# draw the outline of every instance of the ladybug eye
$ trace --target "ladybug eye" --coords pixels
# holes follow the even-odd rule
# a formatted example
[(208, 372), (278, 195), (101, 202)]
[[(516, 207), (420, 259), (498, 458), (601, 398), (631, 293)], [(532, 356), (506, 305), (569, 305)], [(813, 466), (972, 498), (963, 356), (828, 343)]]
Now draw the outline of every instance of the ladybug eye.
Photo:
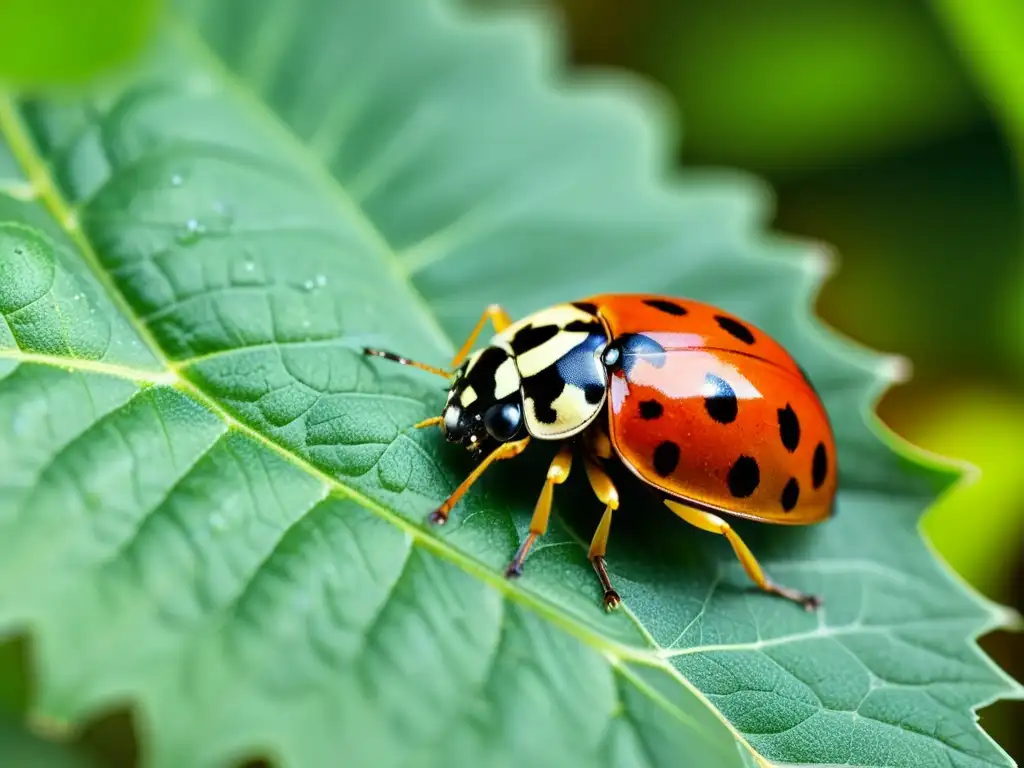
[(503, 442), (510, 440), (519, 430), (522, 424), (522, 414), (520, 406), (516, 403), (499, 403), (490, 407), (484, 415), (484, 426), (489, 435), (496, 440)]

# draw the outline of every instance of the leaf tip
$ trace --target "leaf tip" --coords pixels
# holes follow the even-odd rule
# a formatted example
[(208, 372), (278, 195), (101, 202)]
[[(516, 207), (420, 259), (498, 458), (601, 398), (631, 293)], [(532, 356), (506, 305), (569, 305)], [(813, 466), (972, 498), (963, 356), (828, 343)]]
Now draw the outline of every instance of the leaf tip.
[(909, 382), (913, 375), (913, 365), (909, 358), (899, 355), (883, 355), (876, 365), (876, 374), (889, 384), (899, 385)]
[(839, 263), (839, 258), (835, 249), (823, 242), (810, 243), (802, 262), (803, 270), (818, 284), (823, 283), (836, 273)]
[(1024, 615), (1012, 607), (993, 602), (990, 602), (988, 607), (992, 617), (993, 628), (1015, 633), (1024, 632)]

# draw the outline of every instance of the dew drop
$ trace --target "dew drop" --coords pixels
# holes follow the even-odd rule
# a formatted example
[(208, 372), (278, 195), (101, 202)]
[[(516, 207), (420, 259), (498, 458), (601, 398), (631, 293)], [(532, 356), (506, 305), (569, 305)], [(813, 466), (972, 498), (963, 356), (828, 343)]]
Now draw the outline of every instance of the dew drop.
[(317, 274), (315, 280), (316, 285), (320, 287), (326, 286), (327, 282), (327, 277), (322, 274)]
[(224, 530), (227, 526), (227, 522), (223, 516), (219, 513), (215, 513), (210, 516), (209, 521), (211, 528), (218, 530)]
[(303, 284), (304, 290), (308, 291), (312, 291), (315, 286), (314, 280), (306, 280)]
[(179, 174), (174, 174), (171, 178), (171, 184), (176, 187), (180, 186), (183, 182), (183, 177)]
[(186, 222), (183, 230), (179, 233), (176, 239), (180, 244), (192, 244), (198, 241), (205, 232), (205, 228), (197, 219), (191, 219)]
[(247, 272), (253, 272), (255, 269), (255, 263), (250, 258), (243, 263), (243, 269)]

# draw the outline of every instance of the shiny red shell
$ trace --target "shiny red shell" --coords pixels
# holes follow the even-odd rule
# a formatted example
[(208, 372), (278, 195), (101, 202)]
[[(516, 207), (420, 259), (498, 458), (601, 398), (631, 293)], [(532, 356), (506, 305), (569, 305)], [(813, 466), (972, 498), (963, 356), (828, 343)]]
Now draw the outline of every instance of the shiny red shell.
[(657, 295), (605, 294), (575, 302), (577, 306), (591, 305), (624, 355), (611, 374), (609, 392), (609, 436), (615, 453), (633, 473), (670, 496), (704, 509), (780, 524), (811, 524), (830, 516), (837, 487), (836, 447), (826, 410), (804, 373), (785, 349), (761, 329), (718, 308), (700, 302)]

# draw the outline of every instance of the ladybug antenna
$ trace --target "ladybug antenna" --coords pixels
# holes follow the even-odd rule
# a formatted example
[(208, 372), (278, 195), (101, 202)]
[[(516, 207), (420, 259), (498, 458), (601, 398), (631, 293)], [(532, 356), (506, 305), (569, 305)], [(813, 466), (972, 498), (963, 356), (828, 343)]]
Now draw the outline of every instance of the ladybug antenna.
[(414, 367), (445, 378), (450, 380), (454, 375), (451, 373), (439, 368), (405, 358), (394, 353), (382, 350), (369, 348), (363, 348), (363, 354), (369, 356), (374, 356), (389, 360), (404, 365)]

